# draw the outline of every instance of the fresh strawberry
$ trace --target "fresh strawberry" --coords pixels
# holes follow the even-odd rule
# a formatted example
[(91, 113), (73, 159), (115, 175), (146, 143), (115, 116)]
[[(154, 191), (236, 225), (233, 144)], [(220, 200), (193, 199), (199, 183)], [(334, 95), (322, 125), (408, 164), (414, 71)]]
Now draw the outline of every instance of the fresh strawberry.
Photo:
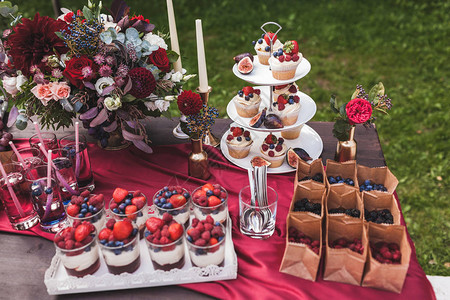
[(113, 193), (113, 198), (116, 203), (120, 203), (121, 202), (127, 197), (128, 193), (128, 191), (122, 188), (118, 188), (120, 187), (116, 188), (114, 192)]
[(111, 234), (112, 234), (112, 230), (108, 228), (105, 228), (101, 230), (98, 236), (99, 240), (108, 240)]
[(114, 238), (120, 241), (121, 241), (129, 237), (133, 230), (133, 227), (130, 221), (126, 221), (129, 219), (124, 219), (121, 221), (116, 222), (114, 226), (113, 233)]
[(70, 204), (71, 205), (67, 206), (67, 214), (73, 217), (76, 217), (80, 210), (80, 207), (78, 205)]
[(179, 194), (174, 194), (176, 195), (172, 195), (169, 199), (170, 204), (171, 203), (174, 208), (177, 208), (182, 206), (186, 204), (186, 199), (183, 195)]
[(147, 219), (146, 224), (146, 228), (152, 233), (156, 232), (158, 229), (162, 228), (162, 227), (164, 224), (163, 220), (160, 219), (155, 217), (150, 217), (152, 218)]
[(178, 223), (175, 223), (170, 225), (168, 230), (170, 235), (171, 240), (174, 241), (181, 237), (183, 234), (183, 229), (182, 225)]
[[(202, 190), (205, 191), (205, 195), (206, 197), (206, 193), (208, 190), (212, 190), (210, 191), (214, 190), (214, 188), (212, 184), (210, 183), (208, 183), (202, 186)], [(242, 130), (242, 129), (237, 127), (235, 130), (235, 131), (238, 130)], [(234, 136), (234, 133), (233, 134)]]
[(221, 203), (220, 199), (215, 196), (210, 196), (208, 199), (208, 207), (211, 207), (216, 206), (221, 204)]
[(78, 226), (75, 231), (75, 239), (77, 242), (81, 242), (83, 240), (90, 234), (91, 230), (91, 226), (88, 224), (82, 224)]
[(143, 196), (136, 196), (138, 197), (133, 197), (131, 201), (132, 201), (132, 204), (136, 206), (138, 210), (142, 209), (145, 205), (146, 201), (146, 198)]
[(289, 102), (283, 97), (285, 96), (281, 95), (277, 98), (277, 102), (282, 104), (286, 104)]
[(130, 220), (135, 220), (137, 217), (137, 213), (136, 215), (137, 210), (138, 210), (136, 205), (127, 205), (125, 209), (125, 213)]
[(299, 49), (298, 43), (297, 42), (292, 40), (293, 41), (286, 41), (283, 46), (283, 51), (292, 55), (298, 53)]
[(264, 37), (264, 39), (269, 46), (270, 44), (270, 39), (272, 39), (272, 42), (274, 45), (277, 39), (277, 35), (276, 34), (271, 32), (267, 32)]
[(249, 95), (250, 93), (254, 93), (254, 89), (252, 87), (248, 86), (247, 86), (243, 88), (243, 91), (245, 95)]
[(293, 84), (292, 84), (289, 89), (289, 92), (293, 94), (296, 93), (297, 93), (297, 89), (295, 85)]

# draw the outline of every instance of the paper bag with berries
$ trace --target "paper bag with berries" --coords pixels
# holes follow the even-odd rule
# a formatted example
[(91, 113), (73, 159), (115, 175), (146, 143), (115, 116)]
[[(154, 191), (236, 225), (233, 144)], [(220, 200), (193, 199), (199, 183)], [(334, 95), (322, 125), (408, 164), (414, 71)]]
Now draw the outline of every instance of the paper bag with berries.
[(312, 189), (321, 189), (325, 187), (325, 183), (326, 179), (323, 165), (321, 157), (311, 162), (310, 164), (298, 158), (298, 163), (295, 180), (295, 183), (301, 185), (305, 185)]
[(301, 218), (301, 216), (307, 214), (313, 217), (318, 219), (322, 219), (324, 214), (324, 210), (323, 210), (326, 193), (325, 186), (320, 189), (311, 189), (306, 186), (302, 185), (297, 185), (295, 188), (293, 198), (291, 202), (290, 209), (290, 214), (296, 217)]
[(325, 211), (327, 216), (337, 216), (341, 218), (346, 219), (350, 222), (354, 221), (358, 222), (362, 221), (364, 209), (362, 200), (359, 192), (355, 189), (347, 185), (335, 186), (332, 185), (327, 192), (325, 203)]
[(357, 172), (356, 161), (353, 160), (340, 163), (333, 160), (328, 159), (326, 163), (326, 181), (327, 187), (334, 185), (342, 185), (346, 184), (347, 185), (355, 188), (359, 190), (357, 178)]
[(362, 220), (349, 222), (336, 216), (327, 217), (326, 247), (326, 251), (324, 271), (324, 280), (328, 280), (356, 285), (360, 285), (364, 271), (367, 253), (368, 243), (368, 239), (366, 229)]
[(370, 247), (363, 280), (362, 286), (377, 288), (392, 291), (397, 293), (401, 293), (409, 266), (411, 252), (411, 248), (407, 239), (405, 227), (401, 225), (386, 226), (369, 223), (368, 230), (369, 243)]
[(363, 192), (362, 194), (364, 209), (364, 217), (365, 221), (380, 224), (389, 224), (400, 225), (400, 217), (401, 219), (400, 211), (398, 207), (397, 202), (393, 194), (382, 194), (380, 193), (376, 195), (367, 192)]
[(305, 214), (300, 220), (288, 214), (287, 221), (286, 247), (279, 271), (285, 273), (315, 282), (319, 266), (322, 243), (322, 224), (321, 220)]
[(372, 168), (360, 165), (357, 165), (357, 173), (358, 183), (361, 191), (367, 191), (374, 194), (382, 194), (386, 193), (393, 194), (398, 184), (398, 180), (389, 169), (388, 167), (378, 167)]

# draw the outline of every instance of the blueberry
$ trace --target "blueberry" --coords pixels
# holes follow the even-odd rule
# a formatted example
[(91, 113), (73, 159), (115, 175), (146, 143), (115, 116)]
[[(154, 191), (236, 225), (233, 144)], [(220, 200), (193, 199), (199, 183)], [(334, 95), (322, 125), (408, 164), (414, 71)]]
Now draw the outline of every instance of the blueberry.
[(147, 237), (152, 234), (148, 231), (145, 231), (145, 235), (144, 233), (145, 237)]
[(387, 188), (383, 186), (382, 189), (383, 192), (387, 192)]
[(253, 47), (256, 43), (256, 41), (252, 41), (252, 42)]
[(269, 52), (270, 50), (270, 46), (266, 46), (265, 49), (266, 52)]
[[(122, 243), (119, 241), (115, 241), (115, 246), (117, 247), (118, 246), (122, 246), (120, 244)], [(123, 246), (123, 243), (122, 244)]]
[(107, 244), (108, 247), (114, 247), (115, 243), (114, 241), (109, 241)]
[(220, 199), (222, 203), (226, 200), (223, 198)]
[(175, 190), (173, 190), (172, 193), (172, 195), (178, 194), (179, 193)]
[(164, 191), (168, 191), (169, 189), (166, 185), (163, 189)]
[(220, 226), (220, 222), (216, 221), (215, 224), (215, 226)]
[(133, 198), (133, 194), (131, 193), (129, 193), (126, 198), (131, 199)]
[(262, 44), (263, 42), (262, 38), (261, 40), (260, 38), (258, 41), (258, 44)]
[(167, 198), (160, 198), (159, 202), (162, 204), (165, 204), (167, 200), (165, 199)]
[(277, 53), (278, 53), (278, 57), (279, 56), (283, 55), (283, 50), (281, 49), (279, 49)]
[(201, 255), (205, 254), (205, 251), (202, 249), (196, 249), (196, 255)]
[(119, 214), (120, 212), (118, 208), (114, 208), (113, 211), (114, 213)]
[(293, 99), (289, 99), (288, 102), (290, 104), (294, 104), (294, 100)]
[(80, 215), (79, 213), (77, 217), (79, 218), (83, 218), (86, 216), (82, 213), (80, 213)]
[(240, 141), (238, 142), (242, 141), (242, 137), (238, 136), (240, 137), (237, 137), (237, 141)]
[(249, 137), (245, 137), (246, 141), (250, 141), (252, 139)]
[(187, 199), (191, 198), (190, 197), (190, 194), (186, 192), (182, 194), (184, 195), (183, 196)]
[(249, 96), (245, 96), (245, 100), (249, 101), (248, 100), (251, 98)]
[(275, 147), (275, 145), (274, 144), (270, 144), (269, 148), (272, 149), (276, 148)]
[(373, 190), (373, 186), (371, 185), (367, 185), (366, 188), (368, 191)]
[(83, 203), (81, 206), (81, 209), (87, 209), (88, 208), (88, 204), (87, 203)]
[(138, 211), (140, 212), (137, 212), (137, 217), (142, 217), (143, 215), (142, 211)]
[(348, 184), (352, 186), (354, 186), (354, 181), (350, 179), (349, 181), (348, 179)]
[(172, 193), (168, 191), (163, 195), (167, 198), (170, 198), (172, 195)]
[(278, 52), (274, 52), (273, 55), (274, 59), (275, 58), (278, 56)]
[(113, 251), (115, 255), (120, 255), (122, 253), (122, 249), (114, 249)]
[(364, 183), (364, 185), (370, 185), (371, 183), (371, 181), (369, 180), (365, 180)]
[(337, 182), (338, 183), (344, 183), (344, 180), (342, 179)]
[(277, 102), (274, 102), (273, 105), (275, 108), (277, 106)]
[(86, 213), (87, 215), (88, 211), (86, 208), (84, 208), (80, 210), (80, 213), (85, 215)]
[(45, 189), (45, 193), (47, 194), (51, 194), (53, 191), (51, 187), (49, 187)]
[(339, 181), (344, 179), (340, 176), (337, 176), (336, 179), (336, 181)]
[(159, 191), (157, 195), (157, 197), (160, 197), (162, 195), (162, 191)]
[(154, 204), (158, 206), (159, 202), (160, 203), (158, 198), (157, 197), (154, 201)]
[(153, 247), (153, 252), (157, 253), (157, 252), (161, 251), (161, 248), (155, 247), (154, 249)]
[(118, 207), (120, 211), (125, 211), (126, 205), (122, 203), (122, 205), (121, 203)]
[(223, 240), (224, 236), (222, 236), (218, 238), (218, 240), (219, 242)]
[(213, 191), (209, 190), (207, 190), (206, 194), (208, 197), (214, 195)]
[(166, 204), (167, 208), (168, 209), (173, 209), (173, 207), (172, 203), (168, 203)]
[(261, 38), (262, 40), (265, 36), (264, 32), (261, 36)]
[(133, 228), (133, 230), (131, 234), (133, 236), (134, 236), (138, 233), (138, 229), (137, 228)]
[(248, 97), (249, 96), (251, 98), (255, 97), (254, 96), (253, 93), (249, 93)]
[(42, 189), (38, 188), (37, 189), (33, 189), (32, 191), (32, 195), (36, 197), (37, 197), (41, 195), (42, 195)]
[(337, 181), (333, 176), (329, 176), (328, 179), (330, 183), (330, 184), (334, 184), (338, 182)]
[(93, 205), (89, 205), (89, 207), (88, 208), (90, 212), (94, 212), (93, 211), (95, 207)]
[(127, 199), (126, 198), (125, 203), (127, 206), (131, 204), (131, 199)]
[(241, 96), (242, 97), (244, 93), (243, 92), (241, 89), (238, 93), (240, 97)]
[(363, 190), (363, 186), (360, 186), (360, 192), (364, 191)]
[(103, 245), (106, 245), (108, 241), (106, 239), (102, 239), (101, 241), (100, 239), (100, 243)]
[(188, 234), (187, 239), (189, 242), (193, 242), (193, 240), (191, 236), (189, 235)]

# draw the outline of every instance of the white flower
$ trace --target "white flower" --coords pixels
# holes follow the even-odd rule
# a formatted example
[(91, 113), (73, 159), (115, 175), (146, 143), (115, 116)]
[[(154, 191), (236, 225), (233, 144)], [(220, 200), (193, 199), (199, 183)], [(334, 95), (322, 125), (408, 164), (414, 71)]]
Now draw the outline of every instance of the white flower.
[(156, 100), (155, 103), (156, 107), (162, 112), (167, 111), (168, 107), (169, 109), (170, 103), (169, 101), (161, 100)]
[(155, 102), (151, 101), (146, 101), (148, 102), (144, 102), (144, 104), (147, 108), (147, 109), (151, 111), (156, 111), (154, 110), (158, 109), (156, 105), (155, 106)]
[(172, 75), (174, 71), (172, 69), (171, 71), (167, 73), (164, 75), (163, 80), (170, 80)]
[(194, 77), (196, 77), (196, 74), (189, 74), (191, 75), (187, 75), (183, 76), (183, 81), (186, 81)]
[(122, 106), (122, 104), (119, 97), (108, 97), (104, 99), (104, 104), (107, 109), (111, 111), (112, 111), (116, 110)]
[(7, 92), (13, 96), (15, 96), (17, 93), (22, 91), (21, 87), (27, 80), (25, 76), (23, 75), (18, 75), (17, 77), (13, 77), (5, 76), (3, 79), (3, 87)]
[(118, 23), (113, 22), (114, 20), (112, 16), (111, 15), (101, 14), (100, 14), (99, 18), (100, 20), (103, 24), (105, 31), (109, 29), (107, 28), (112, 28), (116, 30), (117, 33), (120, 32), (121, 28), (116, 24)]
[(170, 96), (166, 96), (165, 95), (164, 100), (169, 101), (173, 101), (177, 99), (176, 96), (172, 95), (168, 95)]
[(183, 78), (183, 74), (182, 76), (181, 72), (178, 72), (174, 73), (171, 77), (171, 81), (174, 82), (180, 82)]
[(151, 33), (147, 33), (144, 37), (144, 41), (145, 39), (151, 45), (155, 45), (166, 50), (168, 49), (168, 47), (164, 40), (164, 39), (157, 35), (150, 32)]
[(100, 77), (95, 84), (95, 88), (98, 94), (101, 95), (102, 95), (103, 89), (114, 84), (114, 79), (110, 77)]

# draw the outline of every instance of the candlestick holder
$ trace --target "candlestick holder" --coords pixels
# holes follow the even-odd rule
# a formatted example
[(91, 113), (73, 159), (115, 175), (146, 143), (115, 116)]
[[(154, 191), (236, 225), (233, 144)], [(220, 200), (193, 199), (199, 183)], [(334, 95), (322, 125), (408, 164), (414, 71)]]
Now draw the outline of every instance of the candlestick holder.
[[(211, 146), (216, 147), (220, 144), (220, 140), (212, 134), (211, 130), (208, 129), (203, 139), (203, 144)], [(209, 95), (212, 90), (213, 89), (209, 86), (208, 85), (208, 89), (206, 92), (200, 91), (200, 87), (197, 87), (196, 91), (200, 96), (202, 100), (203, 103), (207, 105), (209, 99)]]

